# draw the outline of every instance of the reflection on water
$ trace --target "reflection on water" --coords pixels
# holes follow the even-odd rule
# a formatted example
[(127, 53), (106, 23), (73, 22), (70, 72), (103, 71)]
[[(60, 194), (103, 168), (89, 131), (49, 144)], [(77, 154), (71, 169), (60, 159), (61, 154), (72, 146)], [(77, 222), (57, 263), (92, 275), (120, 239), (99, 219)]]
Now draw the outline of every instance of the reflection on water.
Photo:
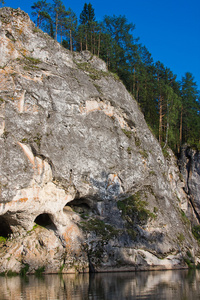
[(38, 278), (33, 275), (27, 276), (26, 278), (14, 277), (0, 277), (0, 300), (54, 300), (58, 299), (77, 300), (85, 300), (89, 299), (96, 300), (110, 300), (149, 299), (147, 300), (155, 299), (170, 299), (181, 300), (200, 299), (200, 270), (194, 270), (188, 271), (186, 270), (176, 270), (172, 271), (137, 272), (123, 273), (110, 273), (88, 274), (81, 274), (77, 275), (73, 274), (55, 275), (48, 275)]

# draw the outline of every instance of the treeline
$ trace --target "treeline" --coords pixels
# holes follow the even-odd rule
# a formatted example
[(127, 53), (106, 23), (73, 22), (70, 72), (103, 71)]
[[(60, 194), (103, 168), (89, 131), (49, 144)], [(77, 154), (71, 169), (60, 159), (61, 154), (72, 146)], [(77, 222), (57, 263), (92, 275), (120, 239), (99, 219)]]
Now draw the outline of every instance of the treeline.
[(139, 43), (139, 39), (134, 37), (133, 32), (135, 28), (133, 24), (128, 22), (125, 16), (105, 16), (101, 22), (96, 20), (94, 9), (91, 4), (85, 4), (78, 20), (76, 15), (70, 8), (66, 10), (65, 6), (61, 0), (53, 0), (49, 3), (44, 0), (33, 3), (31, 7), (36, 26), (44, 30), (52, 37), (57, 40), (65, 47), (72, 51), (77, 51), (88, 50), (105, 61), (109, 70), (118, 74), (119, 77), (124, 83), (129, 92), (135, 97), (145, 117), (146, 121), (158, 139), (162, 147), (170, 146), (178, 154), (183, 143), (200, 146), (200, 111), (199, 92), (193, 76), (189, 71), (183, 76), (181, 81), (178, 81), (176, 76), (170, 69), (166, 67), (160, 62), (154, 62), (152, 56), (149, 52), (146, 47)]

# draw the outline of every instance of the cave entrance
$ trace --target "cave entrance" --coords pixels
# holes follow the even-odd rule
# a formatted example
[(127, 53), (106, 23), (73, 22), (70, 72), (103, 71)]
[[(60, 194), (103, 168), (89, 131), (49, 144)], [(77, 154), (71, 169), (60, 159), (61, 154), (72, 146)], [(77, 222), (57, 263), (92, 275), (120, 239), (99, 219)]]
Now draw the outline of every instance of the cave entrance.
[(8, 222), (4, 216), (0, 216), (0, 236), (1, 236), (5, 238), (9, 238), (10, 236), (13, 232), (11, 229), (11, 228)]
[(51, 218), (49, 214), (47, 213), (43, 213), (39, 215), (35, 218), (34, 222), (38, 225), (39, 225), (48, 229), (56, 230), (56, 227)]
[(74, 211), (77, 213), (82, 214), (90, 214), (92, 211), (92, 205), (93, 207), (91, 200), (90, 200), (86, 198), (78, 198), (77, 200), (77, 198), (67, 203), (64, 209), (67, 209), (65, 208), (69, 207)]

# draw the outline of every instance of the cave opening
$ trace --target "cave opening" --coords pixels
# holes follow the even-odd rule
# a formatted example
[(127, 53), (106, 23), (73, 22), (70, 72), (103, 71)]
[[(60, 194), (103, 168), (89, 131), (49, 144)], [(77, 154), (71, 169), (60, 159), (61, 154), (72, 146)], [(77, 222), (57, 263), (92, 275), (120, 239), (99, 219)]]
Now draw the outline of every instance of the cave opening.
[(81, 213), (91, 213), (92, 211), (92, 206), (93, 208), (92, 201), (87, 198), (75, 198), (75, 199), (71, 201), (66, 204), (65, 208), (68, 207), (69, 207), (74, 211), (80, 214)]
[(49, 214), (47, 213), (43, 213), (39, 215), (35, 218), (34, 222), (38, 225), (44, 227), (48, 229), (56, 230), (56, 227), (51, 218)]
[(0, 217), (0, 236), (1, 236), (5, 238), (9, 238), (10, 236), (13, 232), (8, 222), (5, 217), (1, 216)]

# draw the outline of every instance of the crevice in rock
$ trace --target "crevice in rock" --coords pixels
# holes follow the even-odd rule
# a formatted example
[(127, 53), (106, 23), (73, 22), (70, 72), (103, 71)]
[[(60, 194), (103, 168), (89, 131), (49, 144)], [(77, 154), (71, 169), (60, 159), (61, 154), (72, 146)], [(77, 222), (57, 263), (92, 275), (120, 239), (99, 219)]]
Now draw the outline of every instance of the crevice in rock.
[(0, 217), (0, 236), (4, 237), (5, 238), (9, 238), (12, 233), (13, 233), (10, 226), (8, 221), (7, 221), (5, 217), (1, 216)]
[(39, 225), (48, 229), (57, 230), (57, 229), (51, 218), (51, 217), (48, 213), (44, 213), (39, 215), (35, 218), (34, 222)]
[(13, 41), (15, 41), (15, 39), (12, 34), (13, 33), (10, 33), (7, 29), (6, 32), (5, 36), (9, 39)]
[(187, 148), (185, 151), (185, 155), (187, 159), (186, 170), (186, 187), (185, 191), (188, 196), (189, 201), (193, 210), (194, 214), (196, 217), (199, 223), (200, 223), (200, 217), (195, 207), (192, 193), (190, 187), (190, 175), (192, 172), (192, 156), (190, 152), (190, 148)]

